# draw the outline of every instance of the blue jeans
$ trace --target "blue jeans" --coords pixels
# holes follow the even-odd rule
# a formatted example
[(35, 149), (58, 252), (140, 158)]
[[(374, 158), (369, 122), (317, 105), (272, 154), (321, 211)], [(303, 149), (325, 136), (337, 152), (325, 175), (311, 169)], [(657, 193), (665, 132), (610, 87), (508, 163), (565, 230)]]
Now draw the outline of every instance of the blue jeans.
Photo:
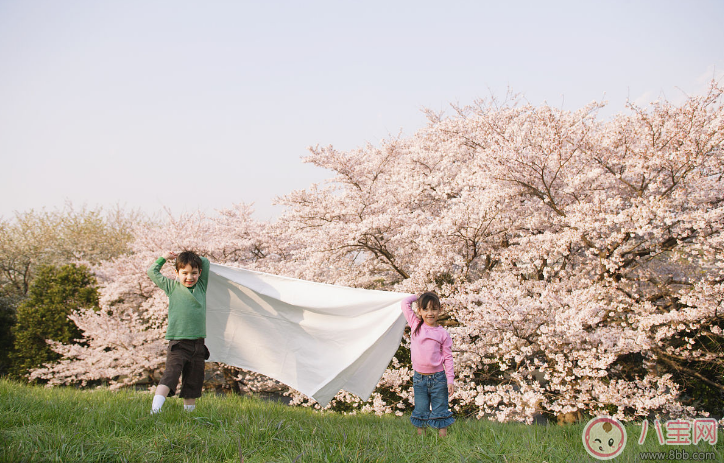
[(410, 420), (415, 427), (422, 428), (429, 426), (433, 428), (440, 429), (447, 428), (455, 421), (449, 409), (448, 400), (448, 392), (446, 375), (444, 371), (439, 372), (429, 375), (423, 375), (415, 371), (413, 377), (413, 384), (415, 407)]

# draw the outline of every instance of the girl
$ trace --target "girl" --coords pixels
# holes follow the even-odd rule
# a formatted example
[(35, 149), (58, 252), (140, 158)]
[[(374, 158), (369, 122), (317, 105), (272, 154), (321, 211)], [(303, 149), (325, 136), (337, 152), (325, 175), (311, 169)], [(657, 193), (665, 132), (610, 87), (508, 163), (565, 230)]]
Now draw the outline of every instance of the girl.
[[(428, 426), (438, 429), (439, 436), (443, 437), (447, 435), (447, 429), (454, 421), (448, 405), (448, 398), (453, 392), (454, 371), (452, 353), (452, 341), (449, 333), (437, 322), (440, 315), (440, 301), (435, 293), (427, 292), (418, 296), (410, 296), (402, 301), (402, 310), (411, 328), (411, 358), (414, 371), (413, 384), (415, 407), (410, 420), (417, 429), (417, 435), (423, 434), (424, 428)], [(417, 313), (413, 312), (410, 304), (417, 302)]]

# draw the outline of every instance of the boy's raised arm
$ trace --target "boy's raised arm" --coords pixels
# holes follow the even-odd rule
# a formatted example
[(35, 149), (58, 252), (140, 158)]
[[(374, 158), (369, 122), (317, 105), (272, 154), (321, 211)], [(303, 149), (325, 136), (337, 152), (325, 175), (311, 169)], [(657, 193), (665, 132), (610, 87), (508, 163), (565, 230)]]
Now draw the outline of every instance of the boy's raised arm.
[(162, 266), (166, 263), (167, 259), (164, 257), (159, 257), (149, 268), (147, 271), (147, 274), (152, 281), (169, 296), (172, 288), (173, 280), (166, 277), (161, 273)]
[(210, 261), (206, 257), (200, 256), (202, 263), (201, 273), (200, 277), (200, 281), (205, 289), (207, 288), (209, 276), (210, 268)]

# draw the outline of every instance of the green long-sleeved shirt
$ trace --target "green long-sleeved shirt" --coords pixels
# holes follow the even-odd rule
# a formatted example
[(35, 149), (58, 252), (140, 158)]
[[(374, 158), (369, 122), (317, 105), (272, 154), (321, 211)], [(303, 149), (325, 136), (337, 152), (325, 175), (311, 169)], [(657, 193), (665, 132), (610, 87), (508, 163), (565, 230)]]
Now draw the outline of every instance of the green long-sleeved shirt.
[(166, 339), (172, 340), (181, 339), (194, 339), (206, 337), (206, 295), (209, 275), (210, 263), (205, 257), (201, 257), (202, 265), (200, 277), (193, 288), (187, 288), (178, 281), (170, 279), (161, 274), (160, 269), (167, 260), (160, 256), (148, 270), (147, 274), (154, 283), (165, 292), (169, 299), (168, 324)]

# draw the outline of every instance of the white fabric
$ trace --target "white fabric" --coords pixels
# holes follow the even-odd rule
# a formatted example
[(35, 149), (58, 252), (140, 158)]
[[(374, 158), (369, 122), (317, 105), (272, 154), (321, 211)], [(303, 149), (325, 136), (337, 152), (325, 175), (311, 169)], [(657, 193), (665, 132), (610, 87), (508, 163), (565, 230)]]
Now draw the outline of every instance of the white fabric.
[(324, 406), (342, 389), (368, 399), (397, 349), (406, 323), (399, 305), (408, 294), (360, 289), (310, 282), (215, 264), (211, 264), (207, 298), (207, 333), (206, 344), (211, 354), (209, 361), (220, 362), (263, 374), (279, 381), (311, 397)]

